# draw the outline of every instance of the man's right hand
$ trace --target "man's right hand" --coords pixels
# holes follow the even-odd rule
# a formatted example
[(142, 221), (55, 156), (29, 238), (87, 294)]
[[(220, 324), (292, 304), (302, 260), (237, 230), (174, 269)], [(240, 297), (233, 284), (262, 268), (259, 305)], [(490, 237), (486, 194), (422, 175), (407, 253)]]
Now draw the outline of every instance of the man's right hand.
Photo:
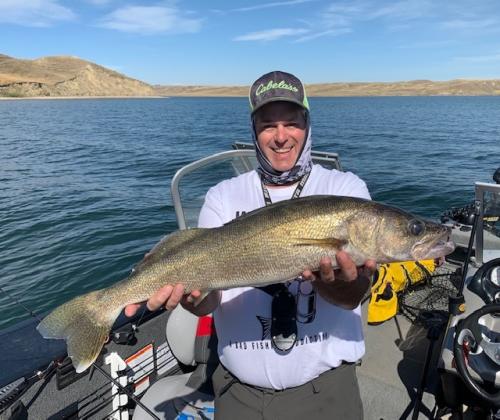
[[(163, 306), (168, 310), (173, 310), (180, 302), (186, 310), (200, 316), (213, 312), (220, 302), (220, 291), (212, 291), (195, 307), (194, 303), (201, 295), (200, 290), (195, 290), (186, 296), (184, 293), (185, 289), (183, 284), (176, 284), (175, 286), (167, 285), (161, 288), (152, 295), (147, 301), (146, 306), (151, 311), (157, 310)], [(124, 311), (125, 315), (129, 317), (134, 316), (141, 305), (140, 303), (134, 303), (126, 306)]]

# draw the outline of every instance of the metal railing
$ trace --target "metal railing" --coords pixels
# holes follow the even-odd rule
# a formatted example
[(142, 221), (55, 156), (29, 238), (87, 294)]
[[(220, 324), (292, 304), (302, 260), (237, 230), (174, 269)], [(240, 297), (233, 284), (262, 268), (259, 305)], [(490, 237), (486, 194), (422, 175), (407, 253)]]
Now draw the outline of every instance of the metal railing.
[[(171, 186), (171, 193), (179, 229), (185, 229), (189, 227), (187, 221), (185, 208), (190, 205), (185, 201), (190, 201), (182, 196), (180, 186), (181, 182), (185, 176), (220, 162), (229, 162), (233, 170), (233, 173), (227, 173), (226, 178), (247, 172), (256, 168), (257, 164), (254, 147), (252, 143), (240, 142), (235, 142), (233, 145), (234, 150), (225, 151), (197, 160), (185, 166), (178, 170), (172, 179)], [(331, 169), (342, 170), (338, 153), (312, 151), (311, 155), (314, 163), (320, 164), (325, 167)], [(194, 209), (198, 215), (202, 202), (199, 208)], [(203, 190), (203, 195), (207, 192)]]

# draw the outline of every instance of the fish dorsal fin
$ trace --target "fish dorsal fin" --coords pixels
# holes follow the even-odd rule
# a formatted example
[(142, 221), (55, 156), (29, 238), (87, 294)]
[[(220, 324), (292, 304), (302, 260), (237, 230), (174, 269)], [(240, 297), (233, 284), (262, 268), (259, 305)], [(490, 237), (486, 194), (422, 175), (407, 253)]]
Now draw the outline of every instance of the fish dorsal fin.
[(324, 238), (320, 239), (310, 238), (296, 238), (294, 246), (318, 246), (326, 248), (331, 248), (339, 250), (349, 242), (347, 240), (334, 238)]
[(146, 254), (144, 258), (135, 269), (139, 269), (144, 263), (149, 262), (153, 258), (160, 259), (176, 251), (184, 244), (189, 241), (193, 240), (202, 234), (208, 229), (204, 228), (193, 228), (191, 229), (179, 230), (165, 236)]
[(174, 232), (164, 236), (153, 248), (151, 252), (155, 251), (159, 248), (166, 249), (170, 251), (177, 248), (184, 243), (193, 239), (198, 236), (207, 230), (204, 228), (189, 228), (191, 229), (178, 230)]

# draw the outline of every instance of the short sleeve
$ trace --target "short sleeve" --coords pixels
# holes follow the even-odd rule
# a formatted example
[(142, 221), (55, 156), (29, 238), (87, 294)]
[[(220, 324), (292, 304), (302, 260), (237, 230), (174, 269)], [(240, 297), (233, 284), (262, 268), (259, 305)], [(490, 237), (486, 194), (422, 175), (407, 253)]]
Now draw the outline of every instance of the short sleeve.
[(220, 195), (220, 193), (216, 187), (212, 187), (206, 194), (204, 203), (201, 209), (198, 221), (198, 227), (205, 228), (212, 228), (224, 225), (223, 218), (224, 211), (223, 213), (222, 201)]

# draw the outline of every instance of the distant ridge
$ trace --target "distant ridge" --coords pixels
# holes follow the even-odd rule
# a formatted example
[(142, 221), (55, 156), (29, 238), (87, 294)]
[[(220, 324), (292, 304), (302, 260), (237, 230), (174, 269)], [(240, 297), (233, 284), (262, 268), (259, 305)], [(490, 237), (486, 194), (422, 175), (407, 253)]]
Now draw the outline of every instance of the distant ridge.
[[(345, 96), (484, 96), (500, 95), (500, 79), (488, 80), (472, 80), (459, 79), (448, 81), (440, 81), (420, 80), (397, 82), (366, 82), (336, 83), (306, 84), (306, 89), (308, 96), (340, 97)], [(167, 96), (247, 96), (249, 87), (241, 86), (228, 87), (218, 86), (159, 86), (154, 86), (158, 95)]]
[[(248, 93), (248, 86), (190, 86), (150, 85), (99, 65), (76, 57), (66, 56), (43, 57), (33, 60), (17, 59), (0, 53), (0, 97), (108, 97), (137, 96), (141, 97), (154, 96), (204, 96), (208, 97), (241, 96), (246, 97)], [(418, 80), (397, 82), (363, 82), (308, 84), (306, 89), (309, 96), (479, 96), (500, 95), (500, 79), (480, 80), (457, 79), (449, 81)]]
[(76, 57), (66, 56), (43, 57), (35, 60), (25, 60), (13, 58), (6, 55), (0, 54), (0, 96), (9, 97), (64, 97), (127, 96), (152, 96), (156, 94), (152, 86), (138, 80), (130, 78), (104, 67)]

